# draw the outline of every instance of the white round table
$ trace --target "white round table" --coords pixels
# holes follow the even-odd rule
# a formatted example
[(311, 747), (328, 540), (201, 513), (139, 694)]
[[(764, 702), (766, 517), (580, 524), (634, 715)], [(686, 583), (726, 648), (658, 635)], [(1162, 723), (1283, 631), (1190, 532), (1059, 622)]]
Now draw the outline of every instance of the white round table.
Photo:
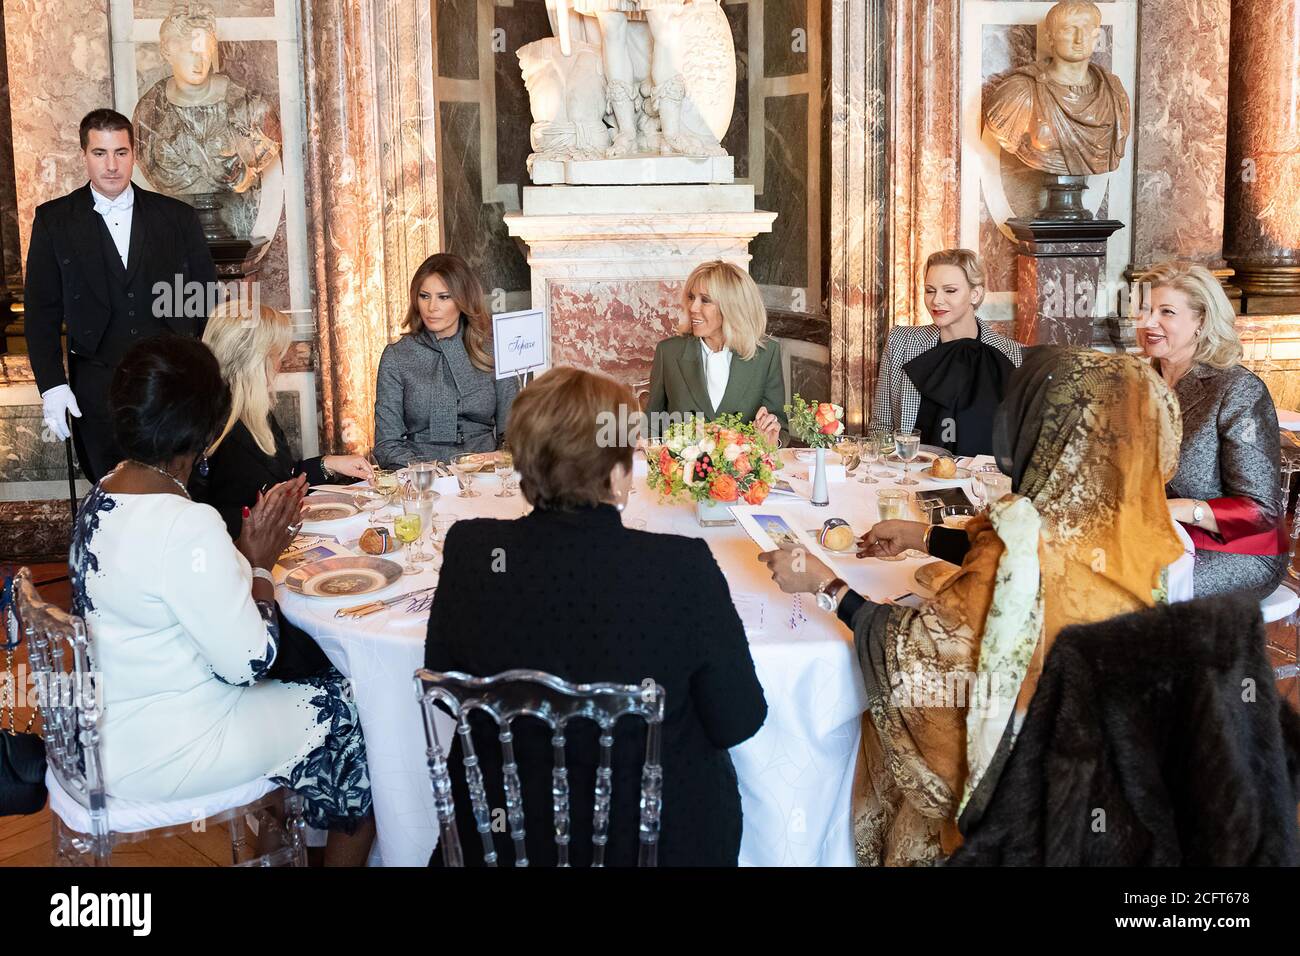
[[(768, 703), (767, 721), (756, 735), (731, 751), (741, 791), (744, 826), (740, 856), (741, 865), (779, 866), (854, 865), (851, 819), (852, 785), (866, 695), (850, 632), (834, 615), (821, 611), (811, 597), (781, 593), (758, 558), (759, 549), (739, 526), (702, 528), (691, 505), (663, 503), (644, 485), (644, 462), (638, 457), (635, 491), (622, 517), (627, 525), (705, 539), (725, 576), (750, 640), (751, 654)], [(277, 596), (285, 615), (316, 639), (333, 664), (350, 679), (365, 736), (377, 826), (375, 861), (388, 865), (425, 865), (437, 842), (438, 826), (425, 759), (425, 741), (412, 673), (422, 664), (428, 612), (410, 613), (404, 603), (359, 620), (335, 618), (335, 609), (404, 593), (436, 583), (436, 572), (428, 568), (370, 596), (332, 599), (308, 598), (279, 586)], [(831, 482), (829, 507), (816, 508), (803, 500), (773, 495), (766, 504), (791, 510), (803, 529), (813, 529), (830, 517), (843, 517), (859, 535), (877, 521), (876, 491), (897, 486), (898, 472), (876, 465), (881, 483)], [(932, 558), (888, 562), (838, 554), (830, 559), (841, 576), (859, 592), (879, 602), (919, 591), (913, 572)], [(469, 517), (517, 518), (526, 512), (523, 497), (498, 498), (496, 478), (483, 478), (477, 499), (458, 498), (454, 479), (438, 480), (437, 513)], [(362, 515), (309, 529), (354, 542), (366, 527), (367, 517)], [(917, 488), (968, 487), (970, 482), (922, 480)], [(786, 475), (808, 470), (788, 453)], [(448, 718), (441, 738), (449, 747), (452, 725)]]

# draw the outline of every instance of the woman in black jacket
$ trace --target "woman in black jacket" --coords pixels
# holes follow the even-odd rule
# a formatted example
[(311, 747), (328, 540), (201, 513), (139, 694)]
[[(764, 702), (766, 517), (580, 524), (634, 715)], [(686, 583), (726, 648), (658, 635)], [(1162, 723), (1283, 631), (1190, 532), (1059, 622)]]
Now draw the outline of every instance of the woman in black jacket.
[[(619, 516), (631, 484), (632, 446), (600, 447), (596, 439), (600, 417), (635, 401), (626, 386), (588, 372), (563, 367), (546, 374), (520, 393), (511, 415), (511, 443), (524, 494), (536, 510), (515, 521), (478, 519), (458, 521), (448, 534), (439, 585), (429, 616), (426, 667), (487, 677), (512, 668), (539, 669), (573, 682), (659, 683), (667, 691), (662, 752), (664, 778), (659, 861), (662, 866), (736, 865), (741, 837), (741, 799), (728, 749), (751, 737), (765, 720), (766, 704), (726, 581), (703, 540), (625, 529)], [(538, 721), (524, 717), (514, 723), (514, 745), (522, 779), (529, 863), (554, 866), (550, 732)], [(624, 719), (615, 730), (613, 804), (606, 860), (609, 865), (635, 865), (637, 859), (639, 776), (644, 748), (644, 722)], [(590, 864), (596, 745), (595, 724), (581, 719), (569, 725), (567, 750), (571, 796), (571, 862)], [(500, 746), (492, 718), (472, 713), (470, 720), (492, 806), (504, 806)], [(482, 864), (482, 847), (475, 830), (457, 741), (450, 757), (458, 827), (467, 865)], [(494, 834), (501, 866), (515, 860), (509, 832)]]
[[(231, 410), (223, 430), (194, 471), (189, 488), (192, 498), (218, 510), (233, 541), (240, 538), (244, 514), (257, 502), (260, 491), (290, 479), (315, 484), (369, 477), (372, 469), (364, 457), (353, 455), (327, 455), (296, 461), (281, 427), (271, 410), (273, 377), (290, 345), (293, 335), (288, 315), (263, 305), (252, 315), (236, 300), (220, 305), (207, 320), (202, 341), (213, 351), (232, 395)], [(281, 648), (269, 676), (284, 680), (302, 679), (327, 667), (329, 663), (312, 638), (280, 615)]]

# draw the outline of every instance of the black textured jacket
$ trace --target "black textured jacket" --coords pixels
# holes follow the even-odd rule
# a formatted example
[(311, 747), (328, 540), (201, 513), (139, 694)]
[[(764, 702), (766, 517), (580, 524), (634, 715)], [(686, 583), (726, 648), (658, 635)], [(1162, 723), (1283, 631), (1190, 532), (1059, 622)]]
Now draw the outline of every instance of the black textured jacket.
[(1291, 865), (1300, 863), (1297, 804), (1300, 799), (1300, 717), (1276, 692), (1257, 602), (1236, 595), (1168, 606), (1062, 631), (1049, 655), (1022, 730), (1000, 776), (987, 791), (981, 784), (959, 822), (965, 841), (949, 865), (1190, 866)]
[[(741, 837), (741, 807), (736, 775), (727, 749), (755, 735), (766, 717), (766, 702), (724, 577), (703, 540), (626, 529), (612, 505), (567, 512), (539, 510), (515, 521), (480, 519), (458, 521), (450, 531), (428, 627), (426, 667), (487, 677), (512, 668), (540, 669), (570, 681), (638, 684), (650, 677), (666, 689), (662, 743), (663, 795), (659, 866), (736, 865)], [(514, 723), (514, 744), (521, 775), (530, 864), (555, 864), (551, 800), (552, 754), (549, 731), (537, 720), (523, 717)], [(613, 796), (607, 865), (636, 865), (640, 772), (645, 744), (644, 721), (624, 719), (615, 730)], [(594, 723), (578, 720), (568, 728), (567, 763), (571, 788), (571, 863), (589, 866), (597, 747)], [(489, 717), (473, 713), (471, 722), (492, 808), (505, 807), (496, 725)], [(473, 823), (457, 741), (450, 758), (459, 832), (467, 866), (482, 863), (482, 845)], [(500, 865), (512, 865), (514, 856), (508, 831), (495, 834)]]

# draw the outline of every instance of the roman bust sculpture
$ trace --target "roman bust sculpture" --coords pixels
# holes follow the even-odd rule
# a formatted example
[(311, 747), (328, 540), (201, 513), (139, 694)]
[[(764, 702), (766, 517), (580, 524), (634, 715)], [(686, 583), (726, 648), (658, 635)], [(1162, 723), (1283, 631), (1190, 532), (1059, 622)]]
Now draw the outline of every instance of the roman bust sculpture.
[(260, 176), (279, 154), (280, 129), (276, 111), (259, 93), (246, 89), (219, 71), (215, 14), (207, 4), (182, 2), (173, 5), (158, 30), (161, 54), (170, 66), (173, 75), (154, 84), (140, 99), (134, 111), (138, 159), (153, 188), (191, 203), (203, 210), (217, 203), (224, 208), (224, 219), (236, 235), (247, 236), (256, 219)]
[(1047, 60), (1017, 69), (1006, 75), (991, 92), (985, 104), (985, 123), (1002, 147), (1031, 168), (1058, 176), (1084, 176), (1108, 173), (1119, 167), (1131, 126), (1129, 98), (1116, 75), (1090, 62), (1101, 33), (1101, 11), (1092, 1), (1065, 0), (1050, 8), (1044, 26), (1053, 53)]

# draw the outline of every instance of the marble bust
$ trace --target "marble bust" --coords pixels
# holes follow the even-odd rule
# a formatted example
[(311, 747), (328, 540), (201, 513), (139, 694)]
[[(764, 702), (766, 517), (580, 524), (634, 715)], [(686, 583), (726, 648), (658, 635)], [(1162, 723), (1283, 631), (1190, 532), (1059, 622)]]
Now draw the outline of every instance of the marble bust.
[(276, 110), (259, 93), (247, 89), (219, 71), (215, 14), (207, 4), (183, 2), (174, 4), (159, 29), (160, 49), (173, 74), (157, 82), (139, 99), (134, 112), (138, 159), (151, 184), (163, 193), (191, 202), (202, 210), (217, 203), (224, 208), (224, 220), (238, 236), (248, 236), (258, 213), (260, 175), (276, 160), (280, 149), (280, 129)]
[(1101, 33), (1101, 11), (1093, 2), (1066, 0), (1050, 8), (1044, 26), (1053, 53), (1047, 60), (1012, 70), (992, 90), (985, 102), (985, 123), (1002, 148), (1018, 157), (1026, 166), (1054, 175), (1078, 177), (1108, 173), (1119, 167), (1131, 126), (1129, 98), (1117, 76), (1091, 62)]

